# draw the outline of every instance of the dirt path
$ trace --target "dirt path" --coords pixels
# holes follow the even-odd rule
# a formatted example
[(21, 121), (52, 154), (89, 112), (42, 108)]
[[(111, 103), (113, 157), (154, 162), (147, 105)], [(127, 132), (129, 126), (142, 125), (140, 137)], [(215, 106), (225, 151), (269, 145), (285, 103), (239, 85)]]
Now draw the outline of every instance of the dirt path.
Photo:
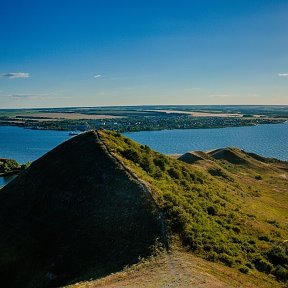
[[(236, 288), (277, 287), (271, 283), (262, 281), (258, 282), (257, 278), (252, 276), (244, 275), (234, 270), (215, 263), (211, 263), (187, 253), (179, 252), (174, 252), (169, 257), (163, 255), (149, 261), (131, 267), (125, 271), (110, 275), (104, 278), (95, 281), (79, 283), (71, 286), (70, 288), (151, 288)], [(174, 269), (171, 271), (171, 264)]]
[(138, 183), (139, 186), (147, 193), (158, 209), (160, 225), (161, 225), (162, 243), (166, 251), (165, 255), (167, 268), (165, 270), (169, 280), (169, 284), (165, 285), (164, 287), (180, 287), (181, 281), (178, 274), (175, 263), (174, 258), (171, 253), (170, 248), (167, 230), (165, 222), (165, 215), (161, 208), (158, 205), (156, 201), (153, 196), (153, 194), (145, 182), (129, 169), (122, 164), (109, 150), (109, 149), (101, 139), (101, 135), (96, 131), (97, 136), (103, 147), (109, 155), (111, 157), (116, 161), (118, 165), (122, 167), (131, 178)]

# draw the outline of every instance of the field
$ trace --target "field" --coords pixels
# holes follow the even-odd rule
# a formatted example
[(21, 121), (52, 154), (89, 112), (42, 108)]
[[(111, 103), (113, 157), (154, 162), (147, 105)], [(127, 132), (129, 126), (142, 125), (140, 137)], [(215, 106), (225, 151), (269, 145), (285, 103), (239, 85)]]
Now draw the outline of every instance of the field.
[(248, 126), (260, 124), (282, 123), (288, 120), (288, 106), (193, 106), (189, 105), (185, 106), (179, 106), (124, 106), (102, 107), (86, 107), (54, 108), (32, 109), (4, 109), (0, 110), (0, 125), (13, 125), (35, 129), (66, 130), (78, 130), (82, 131), (102, 128), (122, 132), (143, 131), (152, 130), (175, 129), (210, 128)]
[[(217, 111), (213, 112), (215, 113), (209, 112), (192, 112), (177, 110), (152, 110), (150, 111), (155, 111), (167, 113), (185, 114), (190, 115), (196, 117), (243, 117), (243, 114), (235, 113), (217, 113)], [(258, 115), (252, 115), (252, 117), (258, 117)]]
[(61, 120), (66, 119), (73, 120), (94, 119), (106, 119), (121, 118), (121, 116), (105, 115), (96, 115), (92, 114), (92, 115), (87, 114), (75, 113), (57, 113), (53, 112), (49, 113), (48, 112), (44, 113), (32, 113), (28, 115), (22, 114), (23, 115), (20, 114), (15, 117), (20, 118), (23, 120), (27, 120), (32, 119), (39, 121), (43, 121), (43, 120), (47, 121), (56, 120)]

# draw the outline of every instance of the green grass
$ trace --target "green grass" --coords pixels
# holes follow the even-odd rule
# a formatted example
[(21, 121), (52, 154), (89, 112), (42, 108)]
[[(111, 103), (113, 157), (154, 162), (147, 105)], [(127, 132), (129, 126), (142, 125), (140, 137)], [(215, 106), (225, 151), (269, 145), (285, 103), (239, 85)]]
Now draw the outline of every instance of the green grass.
[[(183, 273), (182, 281), (189, 283), (194, 280), (186, 276), (191, 272), (184, 268), (194, 262), (208, 267), (208, 273), (213, 274), (213, 267), (217, 267), (219, 279), (229, 270), (235, 279), (242, 279), (238, 286), (251, 286), (255, 274), (260, 283), (280, 281), (287, 282), (288, 252), (284, 242), (288, 237), (288, 218), (287, 163), (259, 158), (262, 162), (242, 151), (234, 148), (223, 149), (208, 155), (193, 164), (189, 164), (153, 151), (147, 146), (138, 144), (118, 133), (101, 130), (81, 134), (60, 145), (42, 157), (0, 191), (0, 271), (1, 285), (7, 287), (53, 287), (87, 280), (91, 278), (95, 280), (119, 271), (157, 253), (159, 246), (170, 249), (169, 253), (163, 253), (165, 268), (159, 281), (165, 280), (165, 274), (170, 279), (166, 284), (181, 280), (174, 276)], [(140, 275), (139, 286), (147, 281)], [(177, 256), (177, 249), (181, 250), (181, 256)], [(158, 272), (153, 275), (157, 283)], [(211, 157), (217, 153), (218, 160)], [(278, 282), (277, 287), (283, 285)]]
[[(200, 165), (190, 165), (152, 151), (149, 147), (140, 145), (114, 132), (99, 131), (101, 138), (113, 154), (127, 167), (150, 187), (154, 198), (165, 213), (170, 232), (179, 235), (183, 245), (196, 254), (208, 260), (222, 263), (230, 267), (234, 267), (245, 273), (255, 269), (265, 273), (275, 275), (279, 280), (287, 281), (288, 269), (288, 249), (280, 244), (288, 237), (287, 224), (287, 205), (280, 202), (287, 199), (287, 189), (279, 191), (272, 196), (273, 186), (263, 180), (272, 175), (274, 183), (281, 186), (284, 182), (279, 177), (277, 168), (271, 166), (264, 169), (256, 160), (243, 159), (243, 166), (222, 160), (214, 161), (223, 168), (214, 168), (213, 173)], [(274, 225), (270, 222), (277, 221), (278, 225)], [(261, 179), (254, 179), (261, 174)]]

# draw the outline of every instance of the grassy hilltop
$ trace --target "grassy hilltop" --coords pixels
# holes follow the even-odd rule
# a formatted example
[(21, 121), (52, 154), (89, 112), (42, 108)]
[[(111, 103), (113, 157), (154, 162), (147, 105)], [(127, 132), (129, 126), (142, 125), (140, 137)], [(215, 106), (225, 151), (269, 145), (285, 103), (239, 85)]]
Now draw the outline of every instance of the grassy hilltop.
[[(0, 191), (0, 262), (0, 277), (7, 287), (53, 287), (75, 283), (72, 287), (194, 287), (284, 287), (288, 276), (288, 225), (288, 193), (287, 189), (288, 163), (263, 157), (234, 148), (220, 149), (208, 152), (191, 152), (172, 158), (156, 152), (114, 132), (101, 130), (82, 134), (60, 145), (35, 162), (24, 172)], [(121, 271), (126, 266), (123, 271), (103, 277), (113, 272)]]
[(268, 274), (272, 273), (280, 280), (287, 281), (288, 274), (288, 252), (286, 239), (288, 239), (287, 221), (288, 217), (288, 198), (287, 181), (288, 163), (266, 158), (234, 148), (220, 149), (206, 153), (196, 152), (199, 159), (189, 160), (188, 156), (196, 153), (188, 153), (181, 156), (177, 159), (173, 159), (153, 151), (147, 146), (141, 146), (130, 140), (122, 138), (118, 133), (99, 131), (100, 137), (115, 157), (147, 184), (150, 188), (154, 198), (165, 213), (170, 234), (179, 236), (181, 244), (188, 250), (210, 261), (222, 263), (230, 267), (235, 267), (245, 274), (255, 270)]

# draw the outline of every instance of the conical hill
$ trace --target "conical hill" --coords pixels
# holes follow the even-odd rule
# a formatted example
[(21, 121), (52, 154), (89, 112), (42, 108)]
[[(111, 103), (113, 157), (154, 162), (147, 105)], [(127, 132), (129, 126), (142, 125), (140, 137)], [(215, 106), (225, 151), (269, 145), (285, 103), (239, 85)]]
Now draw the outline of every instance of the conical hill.
[[(283, 287), (288, 280), (288, 205), (288, 162), (269, 159), (234, 148), (225, 148), (207, 152), (190, 152), (177, 159), (156, 152), (127, 138), (116, 132), (101, 130), (82, 134), (60, 145), (35, 162), (24, 172), (0, 191), (0, 287), (56, 287), (85, 280), (73, 287), (99, 287), (95, 280), (144, 259), (151, 264), (154, 280), (147, 276), (143, 281), (150, 287), (198, 287), (204, 280), (194, 273), (182, 272), (188, 267), (196, 267), (189, 259), (200, 258), (204, 266), (211, 267), (216, 263), (222, 272), (218, 275), (209, 267), (205, 271), (223, 283), (223, 275), (237, 275), (227, 285), (206, 287)], [(103, 287), (139, 287), (136, 279), (125, 270), (119, 283)], [(160, 255), (164, 262), (158, 267), (157, 261), (153, 262)], [(102, 281), (116, 281), (112, 274)], [(149, 258), (145, 256), (155, 255), (155, 246), (159, 255)], [(151, 271), (139, 269), (145, 274)], [(158, 249), (160, 243), (165, 249)], [(169, 253), (165, 253), (169, 243)]]
[(161, 226), (158, 209), (145, 187), (129, 174), (117, 160), (111, 156), (98, 137), (97, 132), (89, 132), (73, 138), (57, 147), (32, 164), (28, 169), (0, 191), (0, 278), (2, 287), (54, 287), (78, 279), (88, 279), (90, 275), (102, 276), (122, 268), (126, 265), (137, 262), (139, 257), (150, 255), (153, 244), (161, 238)]

